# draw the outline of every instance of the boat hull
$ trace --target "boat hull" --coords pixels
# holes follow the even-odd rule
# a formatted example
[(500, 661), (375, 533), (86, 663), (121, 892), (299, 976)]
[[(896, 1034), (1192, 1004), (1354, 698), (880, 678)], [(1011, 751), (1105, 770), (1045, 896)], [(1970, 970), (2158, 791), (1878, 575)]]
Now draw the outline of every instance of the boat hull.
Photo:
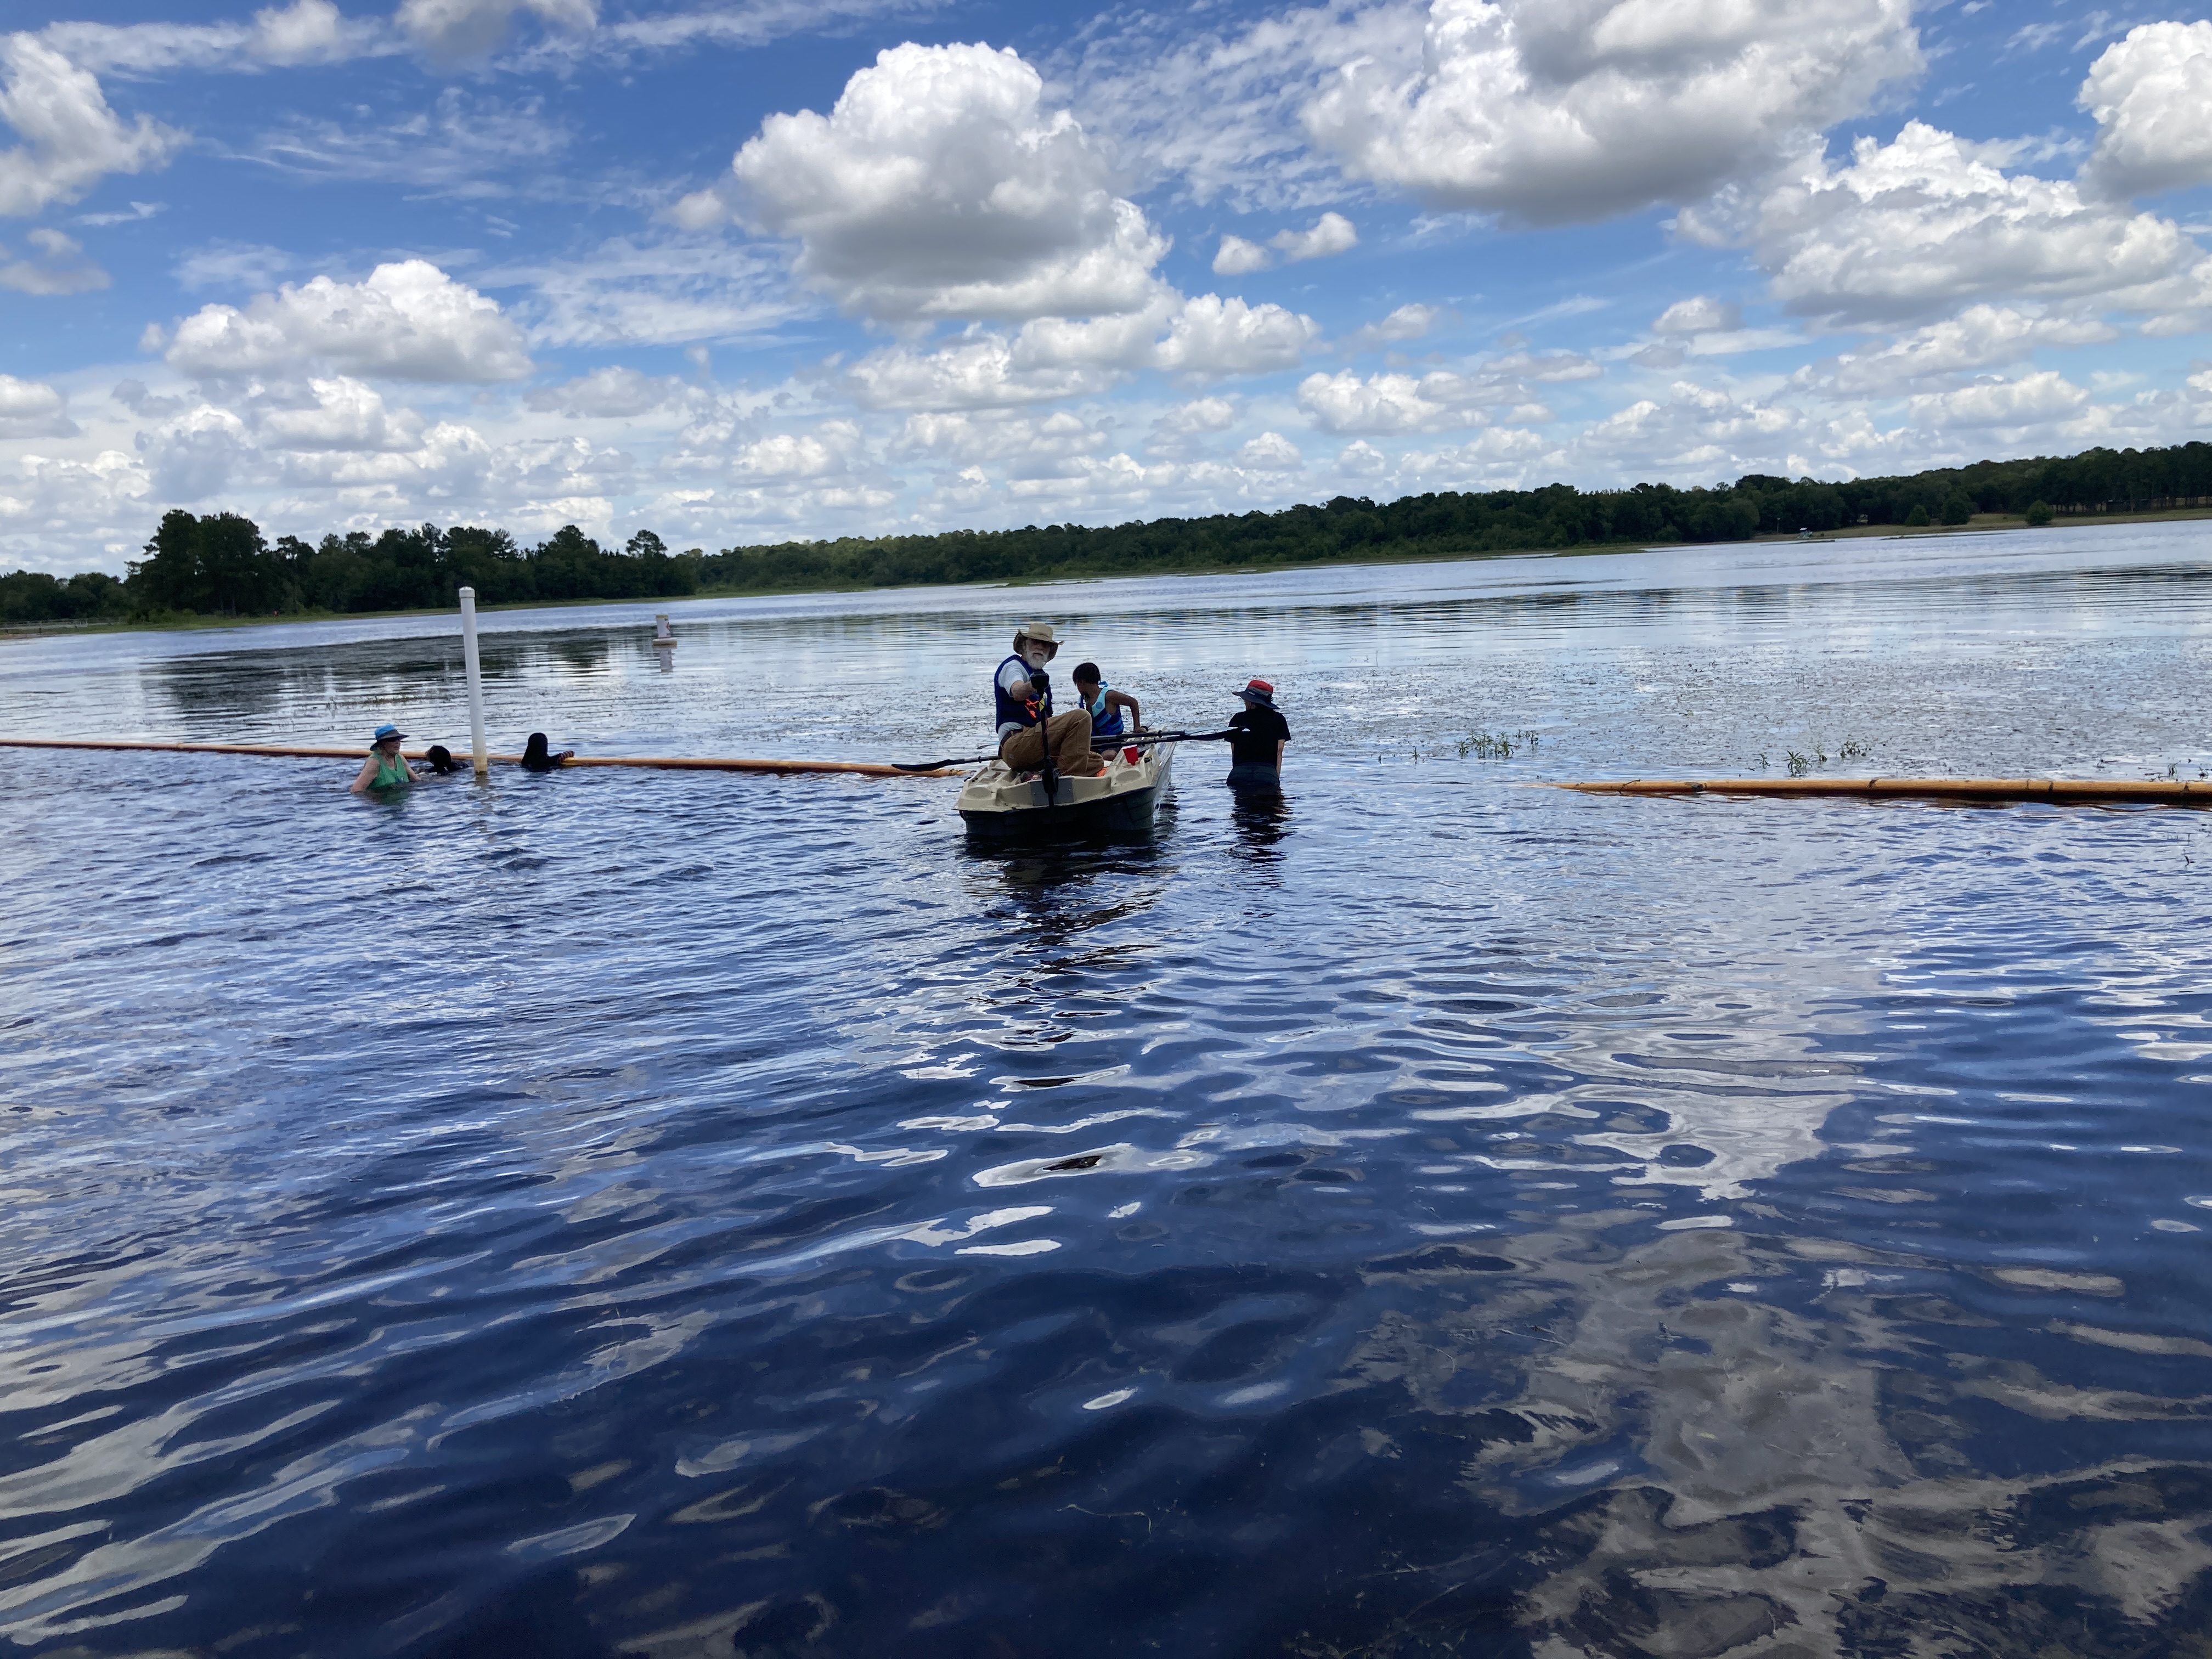
[(972, 840), (987, 843), (1066, 840), (1138, 840), (1152, 834), (1158, 804), (1172, 792), (1173, 744), (1143, 750), (1139, 763), (1128, 763), (1118, 750), (1109, 759), (1105, 774), (1095, 778), (1060, 778), (1054, 799), (1048, 804), (1041, 780), (1034, 775), (1017, 775), (995, 760), (967, 780), (957, 806)]

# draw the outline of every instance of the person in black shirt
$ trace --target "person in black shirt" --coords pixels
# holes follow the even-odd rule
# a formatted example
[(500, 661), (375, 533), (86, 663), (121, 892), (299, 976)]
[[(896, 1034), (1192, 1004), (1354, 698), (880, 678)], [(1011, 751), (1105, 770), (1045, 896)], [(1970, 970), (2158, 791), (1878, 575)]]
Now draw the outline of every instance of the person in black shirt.
[(547, 736), (541, 732), (530, 733), (526, 741), (525, 753), (520, 763), (524, 770), (542, 773), (560, 769), (565, 762), (573, 757), (574, 750), (550, 751)]
[(1240, 693), (1246, 708), (1230, 720), (1232, 765), (1227, 780), (1232, 789), (1272, 791), (1279, 788), (1282, 754), (1291, 735), (1287, 722), (1274, 705), (1272, 684), (1255, 678)]

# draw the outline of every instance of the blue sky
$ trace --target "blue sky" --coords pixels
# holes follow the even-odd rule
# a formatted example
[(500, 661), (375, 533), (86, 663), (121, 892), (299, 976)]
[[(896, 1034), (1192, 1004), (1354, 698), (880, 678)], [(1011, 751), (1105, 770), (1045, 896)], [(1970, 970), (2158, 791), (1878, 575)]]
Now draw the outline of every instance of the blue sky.
[(650, 527), (673, 546), (1262, 509), (1346, 493), (1885, 472), (1995, 456), (2183, 441), (2212, 422), (2212, 24), (2190, 10), (2037, 0), (1372, 0), (1369, 4), (1018, 7), (877, 0), (403, 0), (396, 10), (299, 0), (260, 9), (145, 1), (10, 14), (0, 66), (0, 565), (120, 570), (168, 507), (247, 512), (273, 537), (420, 522), (503, 524), (529, 539), (570, 521), (615, 541)]

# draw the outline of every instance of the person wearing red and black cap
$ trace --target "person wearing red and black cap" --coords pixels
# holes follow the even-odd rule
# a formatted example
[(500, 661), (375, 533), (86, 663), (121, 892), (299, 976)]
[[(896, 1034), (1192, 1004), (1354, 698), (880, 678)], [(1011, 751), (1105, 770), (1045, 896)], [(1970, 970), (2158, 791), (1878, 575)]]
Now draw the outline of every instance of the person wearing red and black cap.
[(1282, 756), (1291, 735), (1287, 722), (1275, 706), (1272, 684), (1255, 678), (1239, 694), (1246, 707), (1229, 720), (1232, 765), (1227, 781), (1233, 789), (1267, 791), (1279, 788)]

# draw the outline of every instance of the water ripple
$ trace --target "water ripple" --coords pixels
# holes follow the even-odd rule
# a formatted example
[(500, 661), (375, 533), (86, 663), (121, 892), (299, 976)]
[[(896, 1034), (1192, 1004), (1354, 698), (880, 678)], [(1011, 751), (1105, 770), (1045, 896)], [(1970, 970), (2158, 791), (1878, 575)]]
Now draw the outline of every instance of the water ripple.
[[(1158, 842), (1142, 848), (971, 854), (937, 783), (578, 775), (357, 802), (318, 763), (25, 753), (0, 810), (9, 857), (0, 1077), (0, 1631), (33, 1653), (706, 1654), (1911, 1652), (1939, 1631), (1978, 1650), (2139, 1655), (2212, 1623), (2212, 1328), (2200, 1290), (2212, 1159), (2202, 1107), (2212, 1023), (2195, 813), (1590, 799), (1506, 785), (1579, 770), (1734, 769), (1778, 744), (1863, 735), (1886, 769), (2157, 769), (2193, 763), (2184, 683), (2212, 625), (2194, 542), (2148, 538), (2131, 556), (1971, 550), (1925, 570), (1873, 548), (1814, 582), (1783, 552), (1568, 561), (1053, 589), (1164, 714), (1204, 718), (1248, 659), (1277, 666), (1299, 738), (1284, 808), (1237, 808), (1194, 757)], [(501, 716), (595, 748), (957, 753), (1003, 595), (947, 593), (707, 606), (671, 680), (601, 611), (492, 637)], [(331, 709), (450, 731), (459, 694), (448, 645), (343, 623), (266, 638), (82, 640), (82, 685), (42, 690), (40, 718), (93, 729), (308, 736)], [(1537, 757), (1486, 765), (1449, 753), (1467, 730), (1540, 726)], [(879, 688), (831, 719), (820, 685)]]

